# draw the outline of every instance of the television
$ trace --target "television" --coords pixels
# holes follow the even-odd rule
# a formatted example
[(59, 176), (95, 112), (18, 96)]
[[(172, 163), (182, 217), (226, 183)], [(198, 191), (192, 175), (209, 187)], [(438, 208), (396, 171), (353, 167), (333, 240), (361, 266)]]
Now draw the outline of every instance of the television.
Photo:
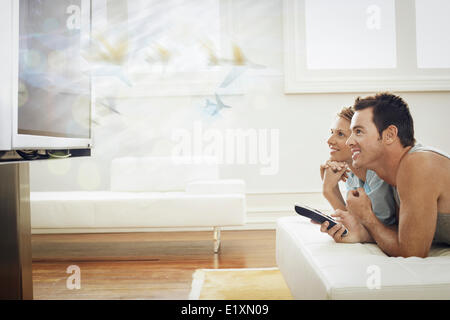
[[(92, 132), (91, 123), (94, 101), (92, 82), (87, 61), (83, 58), (90, 45), (92, 19), (91, 0), (1, 0), (0, 5), (0, 62), (0, 158), (15, 152), (21, 155), (40, 152), (41, 156), (49, 150), (67, 150), (67, 154), (89, 155), (92, 144)], [(82, 149), (84, 152), (69, 152)]]

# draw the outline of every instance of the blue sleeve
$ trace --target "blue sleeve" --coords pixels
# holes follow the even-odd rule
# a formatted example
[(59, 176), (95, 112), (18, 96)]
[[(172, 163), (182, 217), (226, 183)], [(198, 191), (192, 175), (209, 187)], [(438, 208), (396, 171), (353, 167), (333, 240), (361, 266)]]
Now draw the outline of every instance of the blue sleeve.
[(396, 203), (394, 197), (393, 191), (393, 187), (388, 184), (377, 176), (374, 171), (368, 171), (366, 178), (366, 184), (368, 188), (365, 188), (368, 195), (371, 200), (372, 204), (372, 208), (375, 214), (381, 222), (382, 221), (386, 225), (390, 225), (396, 223)]
[(348, 178), (345, 183), (346, 192), (348, 193), (349, 191), (354, 189), (358, 187), (359, 185), (359, 180), (353, 173), (349, 173)]

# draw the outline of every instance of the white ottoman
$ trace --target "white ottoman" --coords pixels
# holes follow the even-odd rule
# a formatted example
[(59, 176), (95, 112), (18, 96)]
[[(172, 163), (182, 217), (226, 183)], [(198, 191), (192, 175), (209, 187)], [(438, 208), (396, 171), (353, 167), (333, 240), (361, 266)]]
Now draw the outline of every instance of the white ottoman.
[(326, 234), (320, 232), (318, 225), (311, 224), (308, 219), (298, 216), (277, 219), (276, 254), (277, 263), (295, 299), (450, 299), (450, 247), (433, 247), (428, 258), (395, 258), (386, 256), (375, 244), (339, 244)]

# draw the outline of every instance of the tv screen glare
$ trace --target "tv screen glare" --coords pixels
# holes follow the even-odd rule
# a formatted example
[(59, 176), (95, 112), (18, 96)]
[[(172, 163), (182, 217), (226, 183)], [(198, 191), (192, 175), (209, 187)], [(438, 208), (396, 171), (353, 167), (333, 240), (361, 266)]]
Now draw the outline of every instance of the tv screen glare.
[(91, 128), (94, 100), (89, 60), (90, 54), (92, 15), (91, 0), (0, 0), (0, 62), (0, 136), (0, 152), (17, 151), (69, 149), (90, 149), (92, 145), (92, 133)]
[(89, 41), (90, 27), (90, 10), (89, 1), (75, 0), (19, 0), (19, 23), (18, 112), (18, 134), (39, 136), (89, 139), (91, 135), (90, 121), (91, 117), (91, 80), (88, 72), (83, 72), (84, 68), (83, 54)]

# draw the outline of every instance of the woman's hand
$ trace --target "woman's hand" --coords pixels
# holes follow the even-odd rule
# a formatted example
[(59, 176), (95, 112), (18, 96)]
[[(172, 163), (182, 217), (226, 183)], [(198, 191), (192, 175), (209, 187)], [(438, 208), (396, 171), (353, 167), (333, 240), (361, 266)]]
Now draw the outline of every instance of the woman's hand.
[(328, 160), (326, 163), (320, 166), (320, 171), (322, 182), (324, 179), (326, 170), (329, 169), (334, 173), (336, 173), (344, 171), (340, 176), (340, 180), (344, 181), (345, 182), (347, 180), (348, 176), (348, 172), (350, 172), (350, 170), (348, 167), (347, 163), (343, 162), (334, 161)]
[(321, 171), (321, 175), (323, 183), (322, 190), (323, 195), (335, 210), (338, 209), (346, 209), (345, 201), (339, 189), (339, 185), (338, 184), (340, 180), (346, 180), (347, 176), (347, 164), (333, 161), (329, 161), (320, 167)]
[(338, 187), (338, 182), (341, 180), (346, 181), (347, 177), (348, 168), (346, 164), (345, 165), (337, 167), (334, 169), (332, 165), (326, 166), (321, 167), (321, 175), (323, 170), (323, 191), (326, 192), (332, 192), (330, 191)]

